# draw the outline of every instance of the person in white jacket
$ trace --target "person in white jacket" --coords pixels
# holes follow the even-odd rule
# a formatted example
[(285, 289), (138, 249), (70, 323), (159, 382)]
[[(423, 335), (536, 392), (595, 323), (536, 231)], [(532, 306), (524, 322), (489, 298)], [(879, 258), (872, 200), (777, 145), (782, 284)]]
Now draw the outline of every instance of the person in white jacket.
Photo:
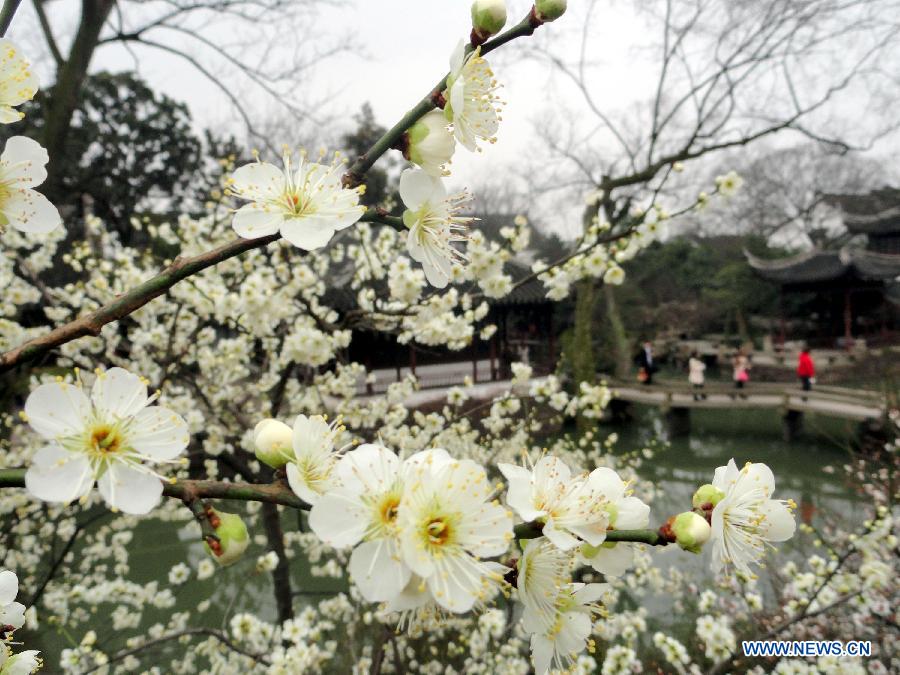
[(705, 377), (704, 372), (706, 368), (706, 364), (699, 358), (698, 354), (695, 350), (691, 355), (688, 364), (688, 368), (689, 372), (688, 377), (689, 382), (693, 385), (694, 393), (693, 397), (695, 401), (707, 398), (702, 392), (705, 382)]

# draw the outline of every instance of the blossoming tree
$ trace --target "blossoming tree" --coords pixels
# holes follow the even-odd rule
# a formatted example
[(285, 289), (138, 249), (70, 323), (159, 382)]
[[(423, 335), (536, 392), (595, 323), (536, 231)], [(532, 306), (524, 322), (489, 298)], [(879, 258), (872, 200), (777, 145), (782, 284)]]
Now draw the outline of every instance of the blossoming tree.
[[(610, 453), (614, 441), (589, 433), (576, 443), (562, 437), (543, 450), (536, 434), (564, 416), (598, 417), (611, 397), (604, 383), (583, 383), (571, 393), (555, 375), (535, 379), (527, 364), (514, 364), (510, 389), (486, 405), (466, 406), (471, 390), (454, 387), (442, 409), (428, 414), (405, 406), (415, 378), (392, 384), (384, 396), (358, 396), (366, 369), (341, 357), (355, 328), (388, 333), (401, 342), (460, 349), (491, 334), (487, 300), (509, 294), (517, 284), (503, 264), (528, 242), (528, 222), (521, 218), (490, 242), (466, 211), (467, 193), (448, 195), (444, 181), (458, 144), (471, 152), (494, 140), (500, 125), (499, 85), (486, 56), (564, 16), (565, 0), (540, 0), (510, 29), (503, 0), (478, 0), (472, 5), (473, 31), (450, 56), (450, 72), (364, 154), (354, 159), (284, 149), (281, 167), (265, 156), (230, 171), (207, 215), (162, 225), (137, 222), (163, 250), (181, 250), (174, 260), (123, 246), (94, 218), (86, 221), (87, 241), (68, 246), (58, 212), (38, 191), (48, 156), (33, 139), (13, 137), (0, 157), (4, 295), (0, 320), (0, 371), (27, 384), (23, 404), (2, 413), (9, 434), (0, 463), (1, 563), (12, 570), (0, 572), (0, 674), (32, 673), (42, 662), (16, 639), (27, 631), (55, 631), (69, 642), (50, 672), (263, 672), (468, 672), (589, 671), (602, 659), (604, 673), (640, 669), (632, 642), (616, 643), (613, 627), (641, 618), (618, 604), (634, 573), (647, 574), (650, 548), (712, 549), (713, 567), (729, 583), (751, 584), (768, 547), (794, 535), (793, 502), (776, 497), (775, 478), (763, 463), (714, 467), (683, 512), (650, 524), (650, 486), (636, 480), (635, 462)], [(563, 259), (537, 262), (532, 270), (551, 298), (564, 298), (573, 277), (620, 283), (623, 274), (611, 243), (632, 254), (653, 237), (653, 223), (639, 213), (613, 235), (598, 221)], [(177, 587), (237, 569), (250, 573), (245, 552), (260, 544), (269, 550), (255, 561), (256, 573), (271, 573), (278, 621), (270, 623), (260, 597), (231, 614), (238, 597), (219, 583), (194, 610), (167, 613), (143, 630), (143, 617), (174, 607)], [(194, 571), (183, 559), (145, 585), (128, 579), (135, 544), (147, 545), (152, 559), (175, 530), (187, 531), (207, 552)], [(393, 148), (413, 164), (399, 178), (400, 209), (365, 208), (358, 202), (365, 173)], [(20, 47), (4, 37), (0, 67), (3, 123), (15, 124), (18, 106), (39, 86)], [(734, 633), (707, 613), (696, 626), (710, 667), (727, 670), (734, 660)], [(342, 592), (297, 611), (295, 596), (317, 589), (295, 588), (290, 569), (304, 563), (315, 576), (345, 580)], [(894, 527), (886, 510), (868, 528), (872, 589), (848, 589), (874, 603), (887, 586), (875, 535)], [(698, 668), (680, 641), (659, 632), (652, 642), (679, 673)], [(54, 288), (41, 279), (57, 262), (77, 273), (78, 281)], [(356, 297), (354, 309), (335, 309), (328, 293), (339, 282)], [(46, 323), (21, 321), (21, 307), (40, 302)], [(816, 612), (808, 601), (789, 610), (795, 623)], [(220, 608), (228, 630), (201, 618), (214, 605)], [(27, 584), (29, 609), (15, 601), (19, 578)], [(714, 192), (727, 192), (736, 177), (724, 177)], [(825, 564), (822, 591), (838, 571)], [(673, 218), (696, 207), (693, 201), (672, 209)]]

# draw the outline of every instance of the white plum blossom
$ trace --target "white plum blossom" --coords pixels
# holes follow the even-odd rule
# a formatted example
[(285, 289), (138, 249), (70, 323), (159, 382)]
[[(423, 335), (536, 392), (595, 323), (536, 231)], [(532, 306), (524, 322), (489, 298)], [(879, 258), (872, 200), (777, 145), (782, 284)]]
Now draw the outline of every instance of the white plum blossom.
[(536, 673), (542, 675), (553, 669), (563, 670), (571, 668), (580, 653), (592, 646), (593, 617), (606, 612), (597, 602), (607, 593), (608, 585), (575, 583), (571, 582), (572, 556), (562, 551), (545, 537), (529, 540), (518, 563), (517, 594), (524, 607), (523, 628), (531, 637), (531, 649)]
[(313, 506), (321, 495), (337, 485), (334, 469), (343, 452), (349, 445), (335, 449), (336, 442), (346, 430), (339, 417), (329, 424), (323, 415), (309, 416), (301, 414), (295, 419), (292, 438), (294, 456), (286, 465), (286, 472), (290, 487), (298, 497)]
[[(649, 525), (650, 507), (632, 494), (628, 486), (613, 470), (606, 468), (598, 468), (590, 474), (590, 480), (603, 491), (609, 501), (607, 508), (609, 515), (609, 528), (617, 530), (643, 529)], [(608, 576), (622, 576), (632, 564), (637, 544), (623, 542), (617, 543), (605, 542), (598, 547), (584, 545), (581, 550), (584, 560), (596, 570)]]
[(411, 126), (406, 135), (406, 147), (403, 154), (407, 159), (420, 167), (431, 176), (439, 177), (449, 175), (447, 168), (455, 151), (456, 141), (443, 112), (438, 110), (432, 110), (424, 115)]
[(454, 243), (465, 242), (468, 225), (475, 219), (458, 215), (470, 199), (466, 193), (448, 196), (441, 179), (430, 176), (425, 171), (417, 169), (407, 169), (401, 175), (399, 187), (400, 196), (407, 209), (403, 214), (403, 222), (409, 229), (407, 245), (411, 257), (422, 265), (426, 278), (432, 286), (446, 288), (452, 273), (452, 268), (465, 263), (466, 257), (460, 250), (454, 247)]
[(379, 445), (364, 444), (344, 455), (334, 468), (341, 486), (326, 493), (314, 504), (309, 517), (310, 527), (322, 541), (336, 548), (355, 547), (350, 558), (350, 574), (363, 596), (373, 602), (388, 601), (401, 593), (409, 581), (412, 571), (402, 560), (397, 519), (399, 506), (403, 497), (402, 462), (393, 452)]
[(478, 558), (498, 556), (506, 551), (512, 538), (512, 514), (495, 500), (491, 502), (495, 489), (488, 480), (484, 468), (471, 460), (454, 460), (444, 450), (436, 449), (419, 455), (410, 465), (405, 476), (404, 495), (397, 511), (404, 562), (424, 581), (424, 585), (439, 605), (450, 612), (461, 613), (470, 610), (476, 603), (485, 599), (492, 584), (499, 581), (499, 574)]
[(187, 424), (179, 415), (163, 407), (151, 405), (157, 395), (148, 396), (146, 380), (116, 366), (104, 372), (98, 370), (89, 399), (80, 385), (59, 381), (41, 385), (30, 394), (25, 405), (25, 414), (29, 425), (48, 442), (36, 452), (25, 475), (26, 487), (33, 496), (44, 501), (67, 503), (86, 496), (96, 481), (103, 498), (111, 507), (132, 514), (146, 514), (159, 503), (163, 488), (163, 478), (150, 467), (154, 464), (181, 464), (179, 457), (187, 446), (189, 439)]
[(750, 565), (759, 563), (765, 554), (767, 543), (785, 541), (793, 536), (796, 525), (789, 501), (771, 499), (775, 485), (773, 473), (766, 464), (748, 462), (742, 469), (738, 469), (732, 458), (727, 465), (716, 469), (712, 484), (722, 495), (714, 506), (711, 517), (713, 554), (712, 561), (713, 568), (716, 572), (729, 565), (746, 574), (750, 575)]
[(42, 661), (38, 656), (39, 652), (36, 650), (28, 650), (18, 653), (12, 653), (10, 647), (3, 643), (0, 643), (0, 675), (30, 675), (38, 670), (42, 667)]
[(286, 149), (283, 155), (283, 169), (259, 160), (236, 169), (229, 180), (229, 193), (250, 202), (236, 210), (232, 225), (237, 234), (245, 238), (260, 238), (278, 233), (295, 246), (307, 250), (313, 250), (325, 246), (337, 231), (347, 228), (357, 222), (365, 211), (365, 207), (359, 204), (359, 189), (347, 189), (342, 185), (340, 170), (344, 163), (336, 158), (329, 166), (310, 161), (302, 150), (297, 167), (293, 165), (292, 153)]
[(717, 176), (716, 175), (715, 182), (719, 194), (728, 197), (732, 196), (743, 186), (743, 179), (736, 171), (731, 171), (726, 174)]
[(460, 41), (450, 60), (450, 71), (444, 96), (446, 101), (444, 112), (446, 118), (452, 122), (454, 134), (459, 143), (473, 152), (479, 149), (477, 143), (480, 139), (494, 144), (499, 126), (502, 105), (496, 93), (499, 86), (488, 63), (481, 55), (479, 47), (467, 54), (464, 42)]
[(533, 469), (511, 464), (499, 463), (499, 468), (509, 482), (507, 502), (525, 522), (537, 521), (542, 524), (542, 534), (562, 550), (570, 550), (583, 541), (593, 546), (598, 546), (604, 542), (610, 521), (612, 504), (604, 491), (608, 486), (606, 474), (610, 469), (597, 469), (589, 475), (573, 475), (569, 467), (557, 457), (546, 455), (533, 465)]
[(32, 99), (38, 90), (39, 84), (37, 76), (31, 68), (29, 61), (22, 56), (20, 48), (11, 40), (4, 38), (0, 40), (0, 124), (8, 124), (20, 121), (25, 114), (14, 109), (14, 107)]
[(190, 569), (185, 563), (178, 563), (169, 570), (168, 577), (169, 583), (173, 585), (180, 585), (185, 583), (190, 577)]
[(9, 570), (5, 570), (0, 573), (0, 639), (9, 629), (5, 628), (19, 629), (25, 624), (25, 606), (15, 600), (18, 590), (18, 579), (15, 573)]
[(31, 189), (43, 183), (47, 176), (45, 167), (49, 159), (46, 151), (38, 142), (23, 136), (13, 136), (7, 140), (5, 147), (0, 157), (0, 231), (7, 225), (24, 232), (35, 234), (44, 234), (57, 228), (61, 222), (58, 210), (45, 196)]

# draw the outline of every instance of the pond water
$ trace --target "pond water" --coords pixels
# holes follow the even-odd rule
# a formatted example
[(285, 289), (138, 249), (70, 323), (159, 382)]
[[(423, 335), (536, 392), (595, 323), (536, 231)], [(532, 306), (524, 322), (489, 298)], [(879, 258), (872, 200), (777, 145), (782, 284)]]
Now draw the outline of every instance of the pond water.
[[(645, 463), (639, 473), (660, 488), (652, 505), (651, 526), (657, 526), (668, 516), (689, 509), (692, 494), (699, 485), (710, 481), (715, 468), (734, 458), (740, 467), (747, 460), (769, 464), (776, 477), (776, 497), (793, 498), (799, 506), (798, 516), (817, 522), (826, 514), (852, 519), (862, 514), (864, 503), (845, 482), (840, 468), (846, 459), (846, 442), (853, 432), (853, 425), (808, 415), (802, 437), (791, 443), (783, 441), (780, 418), (774, 411), (751, 411), (693, 410), (690, 436), (670, 440), (670, 446)], [(255, 572), (255, 559), (266, 551), (262, 537), (252, 544), (244, 559), (230, 568), (220, 569), (209, 579), (196, 580), (197, 565), (206, 555), (193, 527), (163, 523), (155, 520), (141, 525), (132, 544), (130, 582), (145, 583), (158, 579), (160, 588), (171, 588), (177, 599), (176, 610), (192, 610), (191, 624), (227, 628), (227, 621), (237, 612), (250, 611), (272, 621), (276, 616), (270, 574)], [(619, 433), (619, 447), (623, 452), (639, 448), (655, 437), (666, 437), (666, 427), (656, 409), (634, 407), (635, 420), (623, 425), (603, 427), (603, 431)], [(308, 565), (298, 557), (292, 561), (292, 574), (299, 607), (307, 598), (311, 603), (346, 587), (342, 581), (311, 576)], [(81, 639), (81, 635), (66, 636), (45, 625), (38, 635), (24, 634), (27, 645), (43, 650), (46, 660), (45, 672), (55, 673), (60, 650)], [(701, 576), (706, 575), (709, 552), (697, 557), (670, 546), (658, 555), (660, 566), (678, 565)], [(650, 605), (649, 627), (677, 624), (664, 598), (643, 600)], [(167, 578), (169, 569), (182, 561), (193, 569), (189, 583), (170, 587)], [(99, 636), (114, 636), (109, 615), (100, 609), (93, 627)], [(781, 545), (779, 554), (800, 558), (804, 552), (801, 539)], [(144, 628), (164, 619), (173, 610), (155, 611), (147, 611), (141, 623)], [(122, 640), (113, 637), (113, 642), (103, 647), (109, 654), (123, 647)], [(284, 514), (285, 529), (296, 528), (296, 514)], [(209, 598), (213, 600), (202, 614), (197, 612), (197, 604)], [(173, 655), (183, 647), (172, 644), (164, 649)], [(822, 471), (825, 466), (835, 466), (833, 474)]]

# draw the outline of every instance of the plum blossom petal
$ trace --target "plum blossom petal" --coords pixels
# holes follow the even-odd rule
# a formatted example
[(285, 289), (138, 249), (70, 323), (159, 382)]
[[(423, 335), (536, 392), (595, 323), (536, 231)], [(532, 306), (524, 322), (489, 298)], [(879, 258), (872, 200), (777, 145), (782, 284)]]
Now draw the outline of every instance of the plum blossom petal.
[(26, 489), (33, 496), (44, 501), (62, 503), (68, 503), (87, 495), (94, 482), (94, 474), (88, 457), (71, 453), (56, 444), (50, 444), (39, 449), (32, 459), (32, 463), (26, 471), (25, 478)]
[(261, 208), (256, 204), (251, 203), (245, 205), (236, 211), (233, 221), (233, 228), (238, 235), (244, 238), (250, 239), (268, 236), (278, 233), (285, 220), (281, 214)]
[(173, 460), (183, 452), (189, 441), (188, 425), (181, 416), (161, 406), (151, 406), (138, 411), (133, 417), (129, 430), (134, 437), (132, 444), (133, 448), (141, 454), (159, 460)]
[(25, 413), (31, 427), (44, 438), (54, 439), (60, 436), (74, 434), (85, 425), (91, 413), (91, 403), (80, 387), (66, 382), (56, 382), (40, 385), (30, 394), (25, 405)]
[(364, 542), (355, 548), (351, 555), (349, 568), (351, 576), (364, 597), (371, 602), (381, 602), (390, 600), (403, 591), (411, 576), (411, 570), (403, 563), (398, 542), (392, 538), (382, 538)]
[(7, 220), (10, 226), (20, 231), (35, 234), (44, 234), (54, 230), (61, 224), (61, 219), (57, 208), (43, 195), (31, 189), (23, 189), (12, 192), (3, 202), (2, 214)]
[(38, 78), (32, 69), (30, 63), (23, 56), (20, 48), (11, 40), (4, 38), (0, 40), (0, 123), (6, 124), (16, 122), (23, 118), (24, 114), (13, 108), (32, 99), (38, 90), (39, 86)]
[(114, 367), (104, 372), (99, 372), (91, 391), (91, 400), (95, 409), (101, 410), (117, 418), (121, 419), (134, 416), (148, 405), (147, 384), (139, 377), (122, 368)]
[(367, 529), (367, 510), (359, 498), (357, 493), (342, 489), (335, 489), (317, 498), (309, 516), (310, 527), (324, 543), (336, 548), (343, 548), (355, 545), (361, 541)]
[(116, 508), (128, 514), (141, 515), (148, 513), (159, 504), (162, 495), (163, 483), (158, 477), (118, 463), (113, 463), (99, 479), (98, 484), (99, 491), (105, 500), (111, 507)]

